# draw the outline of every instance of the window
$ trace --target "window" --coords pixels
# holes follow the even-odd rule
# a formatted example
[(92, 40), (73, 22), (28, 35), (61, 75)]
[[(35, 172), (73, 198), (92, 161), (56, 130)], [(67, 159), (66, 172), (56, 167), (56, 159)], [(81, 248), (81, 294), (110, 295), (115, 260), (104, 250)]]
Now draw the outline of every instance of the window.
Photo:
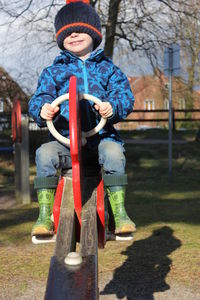
[(144, 110), (154, 110), (155, 108), (154, 104), (154, 100), (145, 100), (144, 103)]
[(3, 101), (4, 100), (0, 99), (0, 112), (3, 112), (4, 111), (3, 107), (4, 109), (3, 105)]
[(169, 110), (169, 101), (170, 100), (166, 99), (164, 101), (164, 108), (165, 110)]
[(169, 84), (167, 83), (164, 85), (165, 89), (169, 89)]
[(180, 99), (179, 100), (179, 109), (186, 109), (186, 105), (185, 100), (186, 99), (182, 98)]

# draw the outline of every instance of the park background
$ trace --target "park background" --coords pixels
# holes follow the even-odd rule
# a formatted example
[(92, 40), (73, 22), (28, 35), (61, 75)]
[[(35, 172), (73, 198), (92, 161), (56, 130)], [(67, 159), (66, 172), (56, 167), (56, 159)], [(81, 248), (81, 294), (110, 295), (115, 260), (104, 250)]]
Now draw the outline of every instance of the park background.
[[(156, 109), (168, 110), (168, 78), (163, 75), (163, 65), (164, 49), (175, 43), (180, 45), (180, 59), (181, 75), (173, 79), (173, 101), (176, 109), (184, 110), (177, 118), (183, 119), (176, 123), (173, 134), (173, 143), (172, 178), (170, 182), (168, 176), (168, 122), (147, 121), (139, 122), (125, 122), (119, 125), (122, 137), (126, 140), (127, 162), (127, 171), (129, 179), (126, 204), (129, 215), (137, 223), (137, 231), (133, 241), (120, 243), (108, 242), (104, 250), (99, 250), (100, 299), (200, 299), (199, 290), (199, 246), (200, 242), (199, 227), (199, 208), (200, 200), (199, 177), (200, 164), (199, 135), (199, 112), (190, 111), (199, 108), (199, 56), (200, 52), (199, 33), (200, 4), (196, 1), (131, 1), (91, 1), (100, 15), (103, 26), (105, 52), (128, 76), (139, 109), (151, 111), (137, 116), (133, 114), (132, 118), (167, 118), (168, 112), (154, 113)], [(10, 116), (13, 100), (16, 95), (20, 98), (23, 114), (27, 114), (27, 102), (36, 87), (38, 77), (43, 67), (50, 64), (58, 52), (56, 45), (53, 21), (57, 10), (64, 5), (62, 1), (1, 1), (0, 9), (1, 23), (0, 29), (1, 43), (0, 72), (1, 76), (0, 89), (2, 128), (0, 134), (1, 146), (12, 147), (12, 142), (10, 128), (5, 115)], [(13, 154), (4, 151), (0, 152), (0, 189), (1, 193), (0, 228), (0, 253), (1, 257), (0, 288), (0, 299), (42, 299), (45, 288), (50, 258), (53, 254), (54, 245), (32, 246), (30, 236), (31, 229), (38, 213), (35, 193), (33, 189), (33, 180), (35, 175), (34, 152), (41, 142), (45, 140), (47, 132), (33, 130), (34, 125), (30, 131), (30, 164), (31, 204), (21, 205), (15, 202), (14, 163)]]

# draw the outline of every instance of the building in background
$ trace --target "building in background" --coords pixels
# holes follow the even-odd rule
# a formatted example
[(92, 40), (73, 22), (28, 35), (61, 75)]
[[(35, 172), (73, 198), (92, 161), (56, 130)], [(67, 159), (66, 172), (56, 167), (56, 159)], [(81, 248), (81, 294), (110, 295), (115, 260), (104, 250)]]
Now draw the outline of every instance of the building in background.
[[(125, 129), (134, 129), (139, 126), (150, 127), (167, 127), (167, 121), (162, 122), (150, 121), (152, 122), (146, 120), (151, 119), (163, 119), (168, 120), (168, 112), (156, 112), (156, 110), (168, 110), (169, 106), (169, 102), (168, 97), (169, 91), (168, 78), (158, 69), (156, 69), (154, 75), (149, 75), (137, 77), (129, 77), (129, 82), (132, 90), (135, 97), (135, 101), (134, 110), (136, 111), (129, 115), (127, 119), (138, 119), (142, 121), (127, 123), (129, 122), (121, 123), (116, 128)], [(200, 91), (196, 91), (190, 92), (186, 83), (180, 78), (175, 78), (174, 76), (172, 85), (173, 87), (172, 96), (173, 100), (173, 109), (179, 110), (192, 109), (200, 109)], [(185, 117), (187, 113), (183, 112), (178, 112), (175, 117), (181, 118)], [(190, 116), (191, 117), (197, 118), (200, 113), (196, 112), (197, 113), (191, 113)], [(137, 110), (142, 110), (138, 113)]]
[(12, 110), (13, 102), (13, 101), (16, 96), (19, 100), (20, 99), (22, 110), (25, 114), (27, 112), (28, 106), (28, 97), (26, 94), (20, 87), (5, 70), (1, 67), (0, 68), (0, 115), (10, 114)]
[(22, 113), (27, 113), (28, 107), (28, 97), (20, 87), (5, 70), (1, 67), (0, 68), (0, 129), (1, 133), (5, 129), (10, 129), (11, 125), (11, 115), (13, 104), (14, 99), (16, 98), (20, 100)]

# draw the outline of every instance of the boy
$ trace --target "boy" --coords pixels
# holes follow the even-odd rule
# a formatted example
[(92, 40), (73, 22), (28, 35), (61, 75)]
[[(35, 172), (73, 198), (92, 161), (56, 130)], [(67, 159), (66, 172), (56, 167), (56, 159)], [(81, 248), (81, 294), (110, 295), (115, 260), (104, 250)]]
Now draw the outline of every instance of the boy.
[[(97, 153), (98, 157), (98, 161), (104, 172), (104, 182), (109, 198), (114, 217), (115, 225), (115, 234), (131, 233), (135, 231), (135, 225), (127, 215), (124, 205), (125, 191), (125, 186), (127, 183), (127, 176), (125, 173), (125, 165), (126, 161), (124, 152), (123, 143), (113, 125), (125, 118), (133, 109), (134, 99), (127, 79), (120, 69), (115, 66), (109, 58), (105, 57), (103, 50), (95, 50), (102, 41), (101, 26), (98, 14), (95, 11), (86, 1), (67, 1), (67, 3), (57, 14), (55, 20), (56, 37), (58, 45), (62, 51), (51, 66), (43, 70), (39, 80), (37, 89), (29, 103), (29, 113), (40, 127), (46, 126), (46, 120), (50, 120), (54, 119), (54, 127), (63, 135), (69, 138), (69, 111), (68, 102), (64, 102), (60, 106), (53, 109), (50, 104), (59, 96), (68, 92), (69, 86), (69, 79), (73, 74), (77, 77), (79, 92), (93, 95), (102, 100), (101, 106), (94, 105), (88, 101), (81, 101), (81, 126), (83, 131), (87, 131), (95, 127), (100, 117), (108, 118), (106, 126), (96, 135), (87, 139), (86, 152)], [(55, 190), (57, 185), (57, 181), (56, 172), (59, 166), (59, 159), (58, 155), (67, 155), (67, 160), (68, 168), (71, 168), (71, 161), (69, 148), (61, 144), (51, 136), (51, 142), (42, 145), (36, 152), (37, 177), (35, 179), (34, 185), (37, 191), (40, 212), (39, 217), (32, 230), (32, 236), (49, 235), (53, 235), (53, 225), (51, 218)]]

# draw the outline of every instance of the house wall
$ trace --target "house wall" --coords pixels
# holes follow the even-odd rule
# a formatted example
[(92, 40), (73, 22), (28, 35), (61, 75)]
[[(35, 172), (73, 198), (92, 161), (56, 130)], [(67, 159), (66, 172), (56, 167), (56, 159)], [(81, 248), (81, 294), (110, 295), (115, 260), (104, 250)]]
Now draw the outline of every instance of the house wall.
[[(141, 121), (138, 122), (126, 123), (121, 123), (116, 125), (116, 128), (120, 129), (129, 130), (138, 128), (138, 126), (146, 126), (155, 127), (159, 126), (163, 127), (168, 125), (168, 121), (162, 122), (151, 122), (143, 121), (141, 119), (155, 119), (159, 118), (168, 119), (168, 112), (154, 112), (154, 110), (160, 110), (167, 109), (168, 96), (169, 92), (168, 82), (168, 78), (166, 77), (159, 71), (153, 76), (133, 77), (129, 78), (129, 82), (132, 90), (135, 97), (135, 101), (134, 110), (145, 110), (151, 109), (151, 112), (147, 113), (143, 112), (134, 112), (129, 115), (127, 119), (140, 119)], [(172, 93), (173, 109), (185, 109), (184, 105), (187, 91), (188, 91), (187, 86), (181, 79), (177, 78), (173, 78), (172, 83)], [(194, 99), (194, 109), (200, 109), (200, 92), (195, 91), (192, 95)], [(191, 118), (200, 118), (200, 112), (191, 113)], [(185, 113), (176, 113), (176, 117), (183, 118), (185, 117)]]

